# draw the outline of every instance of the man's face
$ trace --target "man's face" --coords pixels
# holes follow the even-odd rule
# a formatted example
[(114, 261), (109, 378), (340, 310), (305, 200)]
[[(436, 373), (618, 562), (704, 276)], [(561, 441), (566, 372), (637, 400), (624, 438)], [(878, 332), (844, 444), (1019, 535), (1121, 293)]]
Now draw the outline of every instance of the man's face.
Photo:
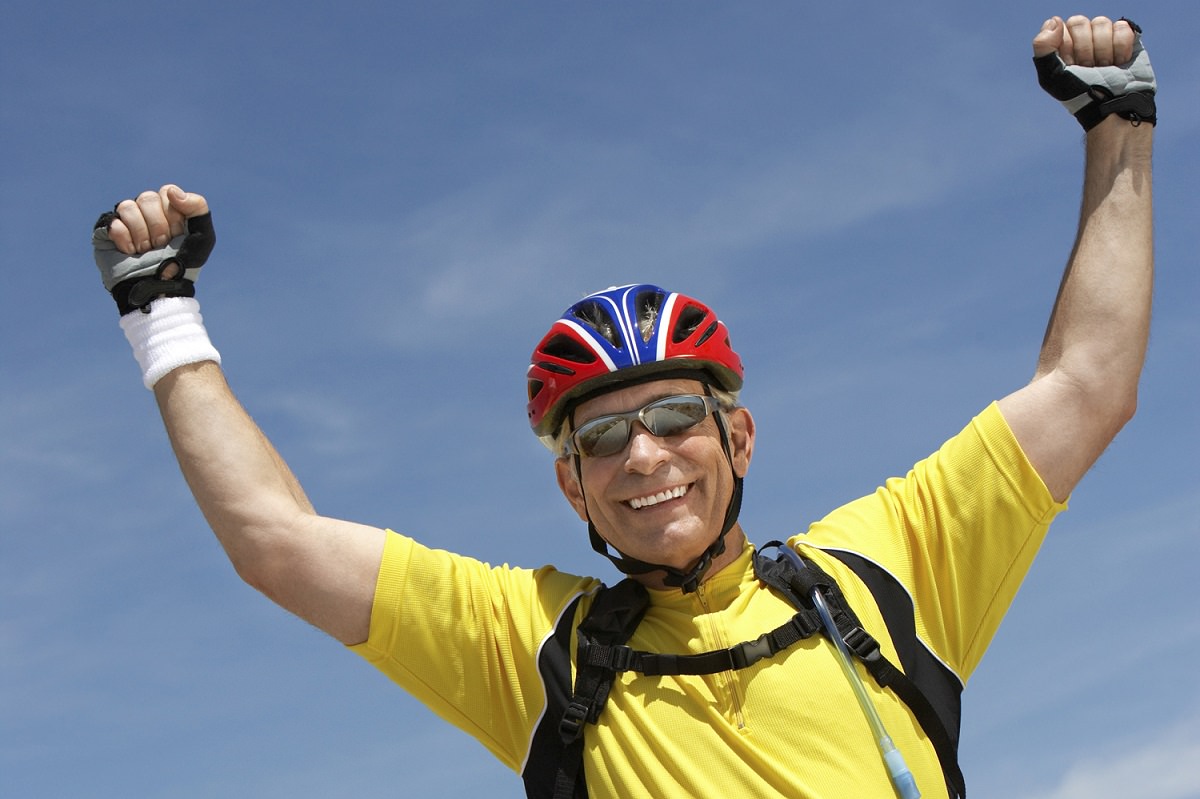
[[(560, 458), (555, 465), (560, 488), (582, 519), (590, 517), (602, 537), (621, 553), (645, 561), (687, 570), (718, 536), (733, 490), (733, 478), (713, 416), (677, 436), (658, 438), (639, 423), (634, 423), (629, 443), (619, 452), (610, 456), (581, 458), (582, 492), (572, 457)], [(663, 380), (612, 391), (580, 404), (573, 415), (576, 426), (602, 415), (635, 410), (655, 400), (676, 395), (705, 393), (701, 383), (691, 380)], [(738, 409), (727, 414), (734, 468), (740, 476), (745, 475), (753, 448), (754, 426), (748, 410)], [(741, 552), (733, 539), (727, 553), (730, 561)]]

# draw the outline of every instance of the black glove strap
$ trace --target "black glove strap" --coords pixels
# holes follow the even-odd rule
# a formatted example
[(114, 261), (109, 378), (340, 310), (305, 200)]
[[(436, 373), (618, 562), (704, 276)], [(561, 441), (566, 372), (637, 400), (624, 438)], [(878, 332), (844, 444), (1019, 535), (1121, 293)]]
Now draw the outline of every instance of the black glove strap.
[[(156, 277), (129, 278), (113, 287), (112, 295), (117, 304), (121, 317), (135, 310), (140, 310), (144, 313), (150, 313), (150, 303), (155, 299), (161, 297), (195, 297), (195, 287), (193, 281), (181, 278), (169, 280)], [(176, 262), (170, 260), (169, 264)]]
[(1078, 111), (1075, 115), (1085, 131), (1089, 131), (1106, 117), (1113, 114), (1130, 121), (1136, 126), (1144, 122), (1157, 125), (1156, 106), (1154, 95), (1148, 92), (1133, 92), (1114, 98), (1104, 87), (1094, 86), (1088, 90), (1094, 101)]

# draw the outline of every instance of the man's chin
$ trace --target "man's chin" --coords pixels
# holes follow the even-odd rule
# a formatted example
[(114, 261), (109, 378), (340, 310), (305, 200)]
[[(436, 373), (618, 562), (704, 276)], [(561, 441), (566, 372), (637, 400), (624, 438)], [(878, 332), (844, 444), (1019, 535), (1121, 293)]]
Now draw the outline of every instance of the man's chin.
[(662, 546), (651, 552), (645, 557), (629, 554), (645, 562), (669, 566), (679, 571), (687, 572), (695, 566), (703, 556), (716, 537), (715, 533), (710, 536), (688, 536), (689, 541), (683, 542), (676, 540), (664, 540)]

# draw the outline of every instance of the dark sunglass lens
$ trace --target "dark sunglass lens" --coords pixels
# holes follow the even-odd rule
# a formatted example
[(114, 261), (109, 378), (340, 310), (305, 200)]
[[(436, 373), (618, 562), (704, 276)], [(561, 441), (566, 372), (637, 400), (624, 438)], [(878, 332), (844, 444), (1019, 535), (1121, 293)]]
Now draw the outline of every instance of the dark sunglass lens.
[(683, 432), (701, 422), (707, 415), (707, 408), (700, 398), (673, 398), (646, 409), (643, 416), (648, 429), (656, 436), (672, 436)]
[(580, 451), (583, 455), (591, 457), (600, 457), (620, 451), (628, 441), (630, 428), (627, 419), (617, 416), (595, 420), (584, 425), (576, 434), (576, 441)]

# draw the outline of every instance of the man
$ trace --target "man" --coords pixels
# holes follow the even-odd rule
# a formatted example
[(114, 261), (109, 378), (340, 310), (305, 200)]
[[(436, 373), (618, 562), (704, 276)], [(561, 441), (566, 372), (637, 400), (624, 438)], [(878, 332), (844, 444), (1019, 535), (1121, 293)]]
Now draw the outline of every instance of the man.
[[(743, 373), (724, 327), (704, 303), (651, 286), (619, 287), (573, 304), (538, 345), (529, 372), (531, 426), (555, 450), (557, 482), (600, 550), (645, 589), (648, 603), (621, 652), (636, 656), (641, 669), (609, 668), (607, 698), (572, 716), (580, 686), (572, 683), (575, 630), (604, 596), (597, 581), (554, 571), (499, 568), (424, 547), (404, 535), (317, 515), (294, 476), (231, 394), (192, 298), (195, 277), (215, 242), (206, 200), (170, 185), (122, 202), (96, 226), (97, 260), (194, 496), (240, 575), (276, 602), (347, 644), (522, 774), (530, 795), (655, 796), (905, 796), (962, 793), (952, 754), (957, 737), (956, 693), (981, 657), (1047, 530), (1075, 485), (1132, 414), (1147, 339), (1152, 275), (1151, 156), (1155, 85), (1136, 27), (1123, 20), (1053, 17), (1033, 40), (1040, 81), (1086, 127), (1087, 152), (1081, 223), (1032, 381), (988, 408), (911, 473), (834, 512), (788, 544), (806, 560), (760, 558), (737, 521), (741, 484), (754, 452), (754, 418), (735, 401)], [(835, 633), (761, 639), (821, 614), (824, 598), (853, 620), (918, 687), (917, 698), (869, 664), (848, 665), (841, 644), (860, 642), (838, 625)], [(785, 582), (817, 574), (817, 592), (793, 597), (766, 577), (786, 560)], [(680, 672), (673, 655), (718, 656), (722, 668)], [(932, 723), (921, 703), (936, 705)]]

